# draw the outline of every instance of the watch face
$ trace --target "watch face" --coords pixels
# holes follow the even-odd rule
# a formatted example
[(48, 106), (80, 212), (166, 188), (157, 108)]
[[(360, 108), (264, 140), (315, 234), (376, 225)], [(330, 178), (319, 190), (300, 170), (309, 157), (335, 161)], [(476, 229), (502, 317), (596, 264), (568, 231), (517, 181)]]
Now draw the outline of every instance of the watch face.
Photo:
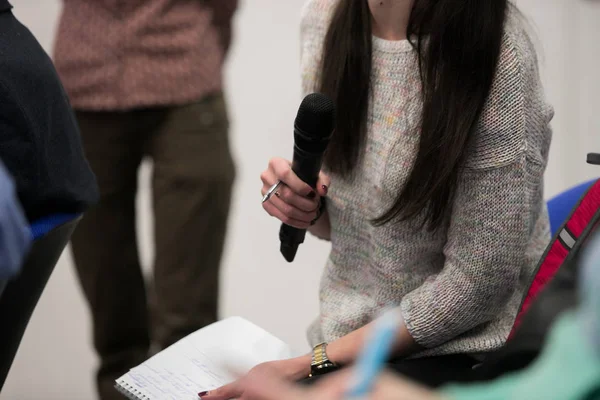
[(313, 366), (311, 373), (314, 377), (315, 376), (326, 374), (334, 371), (338, 369), (338, 367), (334, 364), (330, 362), (327, 362), (317, 366)]

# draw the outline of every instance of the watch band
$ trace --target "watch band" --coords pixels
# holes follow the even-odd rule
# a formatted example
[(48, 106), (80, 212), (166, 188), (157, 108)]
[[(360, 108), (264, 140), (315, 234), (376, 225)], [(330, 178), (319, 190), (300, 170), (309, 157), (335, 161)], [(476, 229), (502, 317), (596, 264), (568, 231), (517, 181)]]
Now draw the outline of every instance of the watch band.
[(311, 365), (311, 372), (309, 376), (310, 377), (321, 375), (338, 369), (338, 366), (328, 358), (326, 351), (327, 343), (320, 343), (313, 348), (312, 358)]

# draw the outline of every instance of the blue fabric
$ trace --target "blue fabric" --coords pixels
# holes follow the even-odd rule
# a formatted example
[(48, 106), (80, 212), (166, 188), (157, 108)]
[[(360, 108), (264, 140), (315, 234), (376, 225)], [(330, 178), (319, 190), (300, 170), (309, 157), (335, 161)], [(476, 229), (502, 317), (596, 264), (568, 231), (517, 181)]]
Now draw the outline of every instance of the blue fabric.
[(0, 286), (4, 286), (1, 283), (11, 278), (17, 274), (30, 247), (32, 240), (31, 234), (23, 211), (18, 201), (14, 181), (0, 161)]
[(32, 223), (30, 227), (32, 236), (34, 240), (38, 239), (44, 236), (49, 232), (55, 228), (74, 219), (78, 217), (79, 214), (56, 214), (46, 217), (42, 218)]
[(552, 235), (553, 237), (567, 219), (576, 205), (583, 196), (596, 180), (591, 180), (569, 189), (553, 198), (547, 203), (548, 207), (549, 216)]
[(600, 361), (600, 228), (592, 237), (583, 254), (579, 275), (580, 288), (579, 292), (580, 302), (580, 317), (585, 335), (594, 348), (597, 357)]

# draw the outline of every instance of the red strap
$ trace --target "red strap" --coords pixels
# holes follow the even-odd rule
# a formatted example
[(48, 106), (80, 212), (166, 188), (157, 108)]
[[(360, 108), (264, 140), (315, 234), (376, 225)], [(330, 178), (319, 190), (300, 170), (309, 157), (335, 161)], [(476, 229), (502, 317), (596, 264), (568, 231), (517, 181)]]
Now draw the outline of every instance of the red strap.
[(583, 197), (579, 204), (572, 213), (567, 222), (557, 233), (550, 245), (549, 249), (541, 262), (514, 323), (513, 328), (509, 336), (509, 340), (513, 336), (523, 317), (539, 293), (552, 279), (556, 274), (569, 254), (571, 248), (566, 245), (561, 239), (561, 234), (565, 229), (571, 237), (577, 241), (581, 236), (596, 214), (600, 209), (600, 180), (593, 184)]

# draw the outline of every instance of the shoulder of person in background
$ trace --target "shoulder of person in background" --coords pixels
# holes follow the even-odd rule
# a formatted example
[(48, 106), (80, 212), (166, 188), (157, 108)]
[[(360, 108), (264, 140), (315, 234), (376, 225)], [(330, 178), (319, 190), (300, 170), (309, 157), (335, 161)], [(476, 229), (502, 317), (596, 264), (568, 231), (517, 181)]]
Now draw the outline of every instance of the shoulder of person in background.
[(18, 273), (31, 244), (32, 236), (26, 219), (16, 196), (15, 186), (12, 178), (0, 160), (0, 285), (13, 277)]
[(29, 221), (57, 213), (81, 213), (98, 200), (98, 191), (96, 180), (84, 155), (78, 128), (70, 103), (50, 58), (29, 30), (15, 18), (5, 0), (0, 0), (0, 95), (0, 156), (14, 180), (19, 199)]
[(223, 48), (227, 52), (230, 46), (232, 38), (232, 23), (233, 17), (239, 5), (239, 0), (208, 0), (206, 3), (213, 13), (213, 19), (212, 19), (214, 26), (218, 29)]

